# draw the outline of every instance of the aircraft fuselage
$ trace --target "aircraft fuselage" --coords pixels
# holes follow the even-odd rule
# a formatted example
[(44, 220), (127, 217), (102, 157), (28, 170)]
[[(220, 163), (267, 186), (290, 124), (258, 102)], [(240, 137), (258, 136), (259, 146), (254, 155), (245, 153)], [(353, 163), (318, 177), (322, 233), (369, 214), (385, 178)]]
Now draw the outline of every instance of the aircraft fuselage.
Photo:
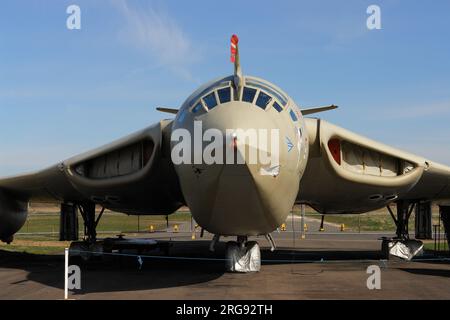
[(286, 219), (293, 206), (298, 193), (300, 180), (305, 169), (308, 157), (308, 146), (304, 124), (300, 110), (292, 99), (275, 86), (261, 79), (250, 77), (245, 77), (245, 84), (240, 93), (233, 88), (231, 76), (210, 82), (192, 94), (183, 105), (172, 125), (172, 157), (180, 182), (184, 197), (196, 221), (209, 232), (222, 235), (240, 235), (245, 236), (267, 234), (279, 227)]

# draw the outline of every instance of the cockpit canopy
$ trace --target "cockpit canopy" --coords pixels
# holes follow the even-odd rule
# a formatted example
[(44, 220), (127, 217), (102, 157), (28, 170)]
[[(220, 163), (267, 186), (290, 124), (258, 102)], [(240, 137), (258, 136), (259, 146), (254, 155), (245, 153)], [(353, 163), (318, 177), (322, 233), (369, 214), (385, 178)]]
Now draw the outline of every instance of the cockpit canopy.
[[(233, 84), (233, 75), (225, 78), (221, 78), (210, 82), (200, 88), (189, 97), (183, 105), (182, 109), (188, 109), (192, 114), (199, 115), (206, 113), (219, 106), (232, 101), (240, 101), (249, 103), (264, 110), (272, 108), (280, 113), (288, 107), (290, 99), (283, 91), (274, 85), (262, 79), (254, 77), (245, 77), (244, 85), (239, 95)], [(289, 113), (294, 113), (291, 109)]]

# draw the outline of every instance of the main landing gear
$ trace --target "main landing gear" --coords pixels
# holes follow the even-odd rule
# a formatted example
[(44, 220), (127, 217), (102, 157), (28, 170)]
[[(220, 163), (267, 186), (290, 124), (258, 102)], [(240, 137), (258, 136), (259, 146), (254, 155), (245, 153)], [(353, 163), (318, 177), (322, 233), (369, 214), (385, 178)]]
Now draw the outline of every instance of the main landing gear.
[[(167, 255), (169, 250), (170, 242), (160, 242), (153, 239), (126, 239), (121, 235), (115, 238), (98, 239), (96, 230), (100, 220), (105, 212), (105, 208), (102, 208), (96, 216), (96, 207), (95, 203), (89, 202), (77, 203), (79, 204), (65, 203), (61, 205), (60, 236), (60, 241), (73, 241), (70, 246), (70, 253), (71, 257), (76, 259), (79, 263), (96, 259), (112, 258), (111, 253), (116, 252), (120, 253), (124, 251), (140, 254), (152, 250), (159, 250)], [(84, 225), (84, 235), (82, 241), (78, 241), (78, 212), (80, 212)]]
[(74, 241), (78, 240), (79, 225), (78, 222), (78, 210), (80, 213), (84, 223), (84, 242), (92, 244), (96, 242), (97, 238), (97, 234), (96, 229), (105, 209), (103, 207), (97, 218), (95, 214), (95, 204), (91, 202), (86, 202), (81, 204), (67, 203), (61, 203), (60, 220), (60, 241)]
[(416, 203), (411, 203), (407, 201), (401, 200), (396, 203), (397, 211), (395, 215), (389, 205), (387, 208), (396, 226), (396, 240), (409, 240), (409, 226), (408, 228), (409, 219), (415, 207)]
[[(96, 218), (96, 207), (95, 203), (89, 202), (85, 202), (80, 204), (61, 204), (61, 226), (60, 239), (69, 240), (78, 240), (78, 210), (83, 220), (84, 228), (83, 241), (76, 241), (72, 242), (70, 248), (71, 256), (76, 257), (80, 257), (85, 261), (90, 260), (94, 257), (101, 257), (104, 250), (103, 241), (97, 241), (97, 227), (102, 216), (105, 210), (103, 207)], [(64, 229), (69, 232), (63, 232)]]
[(96, 204), (89, 202), (78, 206), (79, 209), (84, 222), (84, 241), (91, 244), (96, 242), (97, 238), (97, 234), (96, 230), (99, 222), (105, 210), (103, 206), (97, 218), (95, 214), (95, 210)]
[(396, 237), (392, 238), (382, 238), (382, 250), (386, 258), (394, 256), (410, 261), (414, 256), (423, 254), (423, 244), (420, 240), (410, 239), (409, 230), (409, 220), (413, 211), (416, 207), (416, 223), (423, 216), (419, 213), (431, 214), (431, 205), (429, 211), (423, 210), (426, 209), (425, 204), (403, 200), (401, 200), (396, 202), (396, 215), (392, 210), (388, 204), (387, 208), (396, 226)]

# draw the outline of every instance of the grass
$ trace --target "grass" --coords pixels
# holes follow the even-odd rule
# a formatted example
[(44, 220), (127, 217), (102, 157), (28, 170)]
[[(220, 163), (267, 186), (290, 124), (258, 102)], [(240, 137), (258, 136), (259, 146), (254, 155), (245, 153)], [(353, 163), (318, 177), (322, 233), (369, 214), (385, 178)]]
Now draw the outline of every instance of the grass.
[[(133, 232), (149, 230), (151, 224), (154, 226), (155, 230), (159, 230), (166, 227), (166, 220), (165, 216), (128, 216), (123, 214), (112, 212), (105, 212), (101, 219), (97, 228), (97, 231), (102, 232)], [(34, 213), (30, 214), (24, 226), (19, 231), (19, 233), (59, 233), (59, 213), (45, 212), (47, 213)], [(169, 216), (169, 222), (176, 221), (188, 221), (192, 218), (189, 212), (178, 212)], [(79, 223), (82, 227), (82, 219), (79, 215)]]
[(15, 252), (21, 252), (30, 254), (43, 255), (59, 255), (64, 253), (64, 248), (66, 248), (67, 247), (63, 245), (59, 246), (38, 246), (26, 245), (28, 246), (11, 244), (12, 245), (0, 245), (0, 249), (4, 251)]
[[(424, 245), (424, 249), (428, 251), (433, 251), (435, 250), (435, 246), (434, 241), (429, 241), (431, 242), (425, 242)], [(443, 241), (437, 249), (440, 249), (436, 251), (440, 251), (443, 252), (448, 253), (448, 246), (447, 242)]]
[[(325, 222), (333, 223), (339, 225), (344, 224), (347, 231), (395, 231), (395, 224), (387, 209), (380, 209), (372, 212), (361, 214), (333, 215), (325, 215)], [(321, 220), (321, 215), (311, 209), (307, 209), (305, 213), (307, 217)], [(409, 231), (415, 231), (415, 214), (412, 213), (409, 223)], [(439, 219), (437, 211), (433, 209), (433, 225), (439, 223)], [(294, 211), (294, 214), (300, 215), (300, 211)]]
[[(375, 215), (363, 214), (361, 215), (344, 215), (340, 216), (336, 215), (328, 215), (325, 217), (325, 221), (341, 225), (344, 224), (346, 230), (355, 231), (395, 231), (395, 225), (392, 219), (389, 215)], [(415, 226), (410, 223), (410, 230)]]

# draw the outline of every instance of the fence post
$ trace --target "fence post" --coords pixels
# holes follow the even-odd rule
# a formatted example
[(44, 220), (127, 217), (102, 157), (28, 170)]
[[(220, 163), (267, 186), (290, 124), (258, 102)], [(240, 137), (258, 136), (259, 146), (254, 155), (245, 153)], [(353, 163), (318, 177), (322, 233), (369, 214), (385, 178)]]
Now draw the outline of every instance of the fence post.
[(68, 298), (68, 277), (69, 259), (69, 248), (65, 248), (65, 264), (64, 273), (64, 299), (67, 300)]

